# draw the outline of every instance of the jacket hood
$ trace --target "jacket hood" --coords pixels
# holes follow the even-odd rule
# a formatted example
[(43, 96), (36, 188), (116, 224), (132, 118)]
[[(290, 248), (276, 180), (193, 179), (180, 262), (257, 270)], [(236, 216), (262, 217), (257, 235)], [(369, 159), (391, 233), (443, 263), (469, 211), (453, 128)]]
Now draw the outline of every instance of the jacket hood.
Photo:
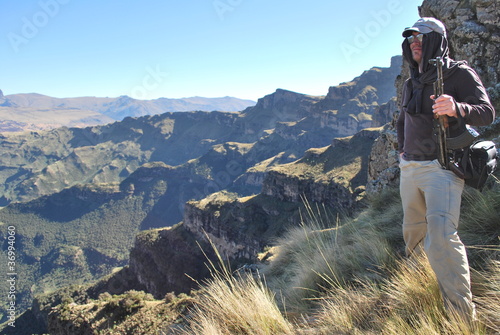
[[(422, 42), (422, 65), (421, 72), (424, 73), (435, 67), (429, 63), (429, 60), (439, 57), (443, 58), (444, 64), (444, 69), (448, 68), (452, 60), (449, 57), (449, 50), (447, 38), (440, 34), (434, 31), (430, 32), (431, 33), (424, 34)], [(403, 57), (409, 62), (412, 78), (419, 77), (419, 64), (413, 60), (409, 42), (405, 38), (402, 44)]]

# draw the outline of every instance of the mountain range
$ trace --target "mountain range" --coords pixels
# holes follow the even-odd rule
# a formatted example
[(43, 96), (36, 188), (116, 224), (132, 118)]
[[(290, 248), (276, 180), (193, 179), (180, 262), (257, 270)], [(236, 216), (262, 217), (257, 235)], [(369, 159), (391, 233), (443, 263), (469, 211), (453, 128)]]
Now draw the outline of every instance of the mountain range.
[[(0, 231), (11, 225), (17, 228), (18, 268), (25, 278), (18, 286), (18, 307), (27, 309), (36, 295), (48, 293), (66, 285), (87, 283), (110, 274), (118, 268), (128, 267), (130, 251), (138, 232), (175, 226), (186, 219), (187, 213), (205, 213), (187, 202), (201, 200), (214, 193), (229, 192), (229, 199), (256, 196), (269, 179), (268, 193), (245, 203), (250, 206), (241, 214), (252, 221), (265, 217), (266, 210), (257, 209), (263, 201), (274, 198), (273, 190), (283, 186), (283, 174), (270, 173), (275, 167), (292, 163), (304, 157), (299, 165), (306, 175), (298, 174), (297, 190), (314, 188), (321, 180), (314, 180), (315, 170), (306, 163), (319, 155), (326, 172), (331, 170), (322, 183), (323, 194), (318, 194), (311, 200), (324, 201), (341, 191), (343, 201), (338, 203), (342, 210), (351, 211), (363, 189), (367, 174), (367, 161), (357, 156), (367, 155), (379, 131), (374, 130), (351, 141), (350, 137), (364, 129), (383, 125), (392, 118), (388, 102), (395, 94), (394, 79), (400, 71), (402, 57), (394, 57), (389, 68), (373, 67), (352, 80), (330, 88), (326, 96), (311, 96), (281, 89), (258, 100), (256, 104), (237, 112), (166, 112), (161, 114), (130, 117), (108, 124), (82, 128), (60, 128), (20, 133), (3, 133), (0, 137), (2, 152), (0, 156), (0, 196), (4, 207), (0, 212)], [(178, 252), (165, 251), (170, 257), (190, 268), (199, 268), (203, 257), (192, 251), (196, 228), (186, 229), (183, 225), (172, 231), (176, 237), (170, 237), (179, 242)], [(283, 201), (290, 204), (282, 226), (267, 223), (275, 233), (283, 230), (287, 222), (295, 222), (300, 195), (277, 191), (289, 198), (278, 199), (273, 212), (280, 213)], [(344, 138), (335, 142), (336, 149), (304, 156), (310, 148), (324, 148), (332, 145), (332, 139)], [(170, 280), (171, 289), (187, 290), (182, 273), (179, 279)], [(248, 258), (266, 239), (248, 250)], [(177, 257), (180, 250), (185, 250), (183, 259)], [(157, 288), (160, 293), (169, 286), (162, 285)], [(351, 167), (342, 173), (343, 164)], [(207, 273), (191, 274), (201, 278)], [(142, 254), (143, 247), (137, 247), (137, 252)], [(343, 158), (336, 163), (336, 156)]]
[(26, 94), (14, 94), (4, 96), (0, 89), (0, 132), (12, 132), (46, 130), (63, 126), (72, 127), (81, 127), (99, 125), (121, 120), (126, 117), (134, 117), (172, 112), (187, 111), (241, 111), (247, 107), (255, 105), (255, 101), (239, 99), (231, 97), (211, 98), (195, 97), (176, 99), (162, 98), (151, 100), (139, 100), (126, 96), (115, 98), (83, 97), (71, 98), (56, 98), (34, 93)]
[[(13, 201), (27, 201), (43, 195), (47, 195), (77, 184), (120, 182), (143, 164), (152, 161), (160, 161), (173, 167), (173, 171), (186, 175), (204, 175), (199, 171), (208, 170), (204, 178), (214, 179), (214, 185), (197, 191), (198, 197), (207, 194), (208, 189), (225, 188), (249, 169), (248, 174), (264, 173), (267, 167), (296, 160), (309, 148), (327, 145), (332, 138), (351, 135), (365, 128), (385, 124), (390, 117), (380, 106), (387, 102), (388, 97), (395, 94), (394, 84), (389, 84), (400, 70), (401, 57), (395, 57), (390, 68), (374, 67), (353, 80), (331, 88), (326, 96), (316, 97), (279, 89), (274, 93), (259, 99), (256, 105), (237, 112), (168, 112), (161, 114), (126, 118), (122, 121), (98, 126), (82, 128), (70, 128), (64, 127), (42, 132), (0, 134), (2, 153), (0, 157), (0, 205), (5, 205)], [(229, 173), (229, 179), (225, 174), (225, 164), (237, 162), (239, 174)], [(192, 191), (181, 193), (183, 200), (192, 199)], [(247, 185), (242, 175), (236, 184)], [(226, 179), (220, 181), (222, 174)]]

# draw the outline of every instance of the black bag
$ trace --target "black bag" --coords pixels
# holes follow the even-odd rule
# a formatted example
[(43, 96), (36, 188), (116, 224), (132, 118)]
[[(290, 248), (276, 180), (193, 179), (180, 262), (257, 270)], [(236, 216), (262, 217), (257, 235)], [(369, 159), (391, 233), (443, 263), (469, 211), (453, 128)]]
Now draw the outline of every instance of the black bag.
[(459, 164), (464, 174), (465, 184), (481, 191), (489, 175), (496, 171), (498, 153), (494, 142), (490, 141), (476, 141), (471, 145), (464, 149), (462, 158)]

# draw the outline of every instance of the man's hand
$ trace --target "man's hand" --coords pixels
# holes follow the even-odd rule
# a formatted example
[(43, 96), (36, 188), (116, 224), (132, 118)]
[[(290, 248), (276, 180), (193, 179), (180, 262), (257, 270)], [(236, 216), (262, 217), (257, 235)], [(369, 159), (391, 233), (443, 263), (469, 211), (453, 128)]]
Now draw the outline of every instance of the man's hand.
[(435, 95), (431, 95), (430, 98), (435, 101), (434, 102), (433, 107), (433, 112), (437, 115), (446, 115), (452, 117), (457, 117), (456, 103), (453, 97), (449, 95), (444, 94), (435, 99)]

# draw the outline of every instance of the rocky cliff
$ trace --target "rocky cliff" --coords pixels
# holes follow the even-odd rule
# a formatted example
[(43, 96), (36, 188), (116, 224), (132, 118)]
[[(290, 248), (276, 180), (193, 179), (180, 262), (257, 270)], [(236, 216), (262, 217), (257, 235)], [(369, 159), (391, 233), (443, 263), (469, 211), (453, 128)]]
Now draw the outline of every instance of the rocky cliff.
[[(172, 227), (150, 230), (144, 232), (137, 235), (134, 246), (131, 250), (129, 263), (130, 275), (151, 294), (160, 300), (169, 292), (187, 292), (198, 287), (195, 280), (200, 280), (209, 276), (209, 270), (206, 265), (207, 259), (203, 254), (212, 256), (214, 251), (210, 249), (209, 244), (201, 240), (197, 241), (182, 223)], [(114, 294), (123, 294), (126, 290), (120, 290)], [(138, 287), (124, 287), (124, 289), (138, 289)]]
[[(394, 85), (394, 79), (400, 74), (402, 62), (402, 58), (399, 56), (391, 58), (391, 65), (389, 69), (383, 69), (375, 67), (356, 78), (352, 82), (343, 83), (337, 86), (331, 87), (326, 97), (318, 105), (319, 110), (326, 110), (330, 113), (321, 113), (320, 117), (323, 117), (323, 124), (328, 125), (333, 125), (343, 121), (345, 125), (343, 128), (347, 130), (346, 134), (339, 133), (341, 136), (353, 133), (351, 127), (353, 122), (353, 118), (358, 122), (356, 132), (368, 127), (375, 126), (381, 126), (389, 121), (392, 115), (385, 115), (378, 112), (382, 105), (386, 104), (391, 98), (395, 96)], [(376, 120), (372, 119), (374, 114), (379, 114)]]
[(366, 158), (374, 141), (379, 135), (378, 129), (366, 129), (352, 137), (335, 139), (331, 145), (325, 148), (308, 150), (303, 158), (293, 163), (278, 166), (270, 170), (263, 183), (262, 194), (284, 201), (298, 203), (303, 201), (305, 195), (309, 201), (322, 203), (347, 213), (352, 211), (355, 207), (358, 195), (363, 192), (366, 181), (365, 177), (368, 165)]

